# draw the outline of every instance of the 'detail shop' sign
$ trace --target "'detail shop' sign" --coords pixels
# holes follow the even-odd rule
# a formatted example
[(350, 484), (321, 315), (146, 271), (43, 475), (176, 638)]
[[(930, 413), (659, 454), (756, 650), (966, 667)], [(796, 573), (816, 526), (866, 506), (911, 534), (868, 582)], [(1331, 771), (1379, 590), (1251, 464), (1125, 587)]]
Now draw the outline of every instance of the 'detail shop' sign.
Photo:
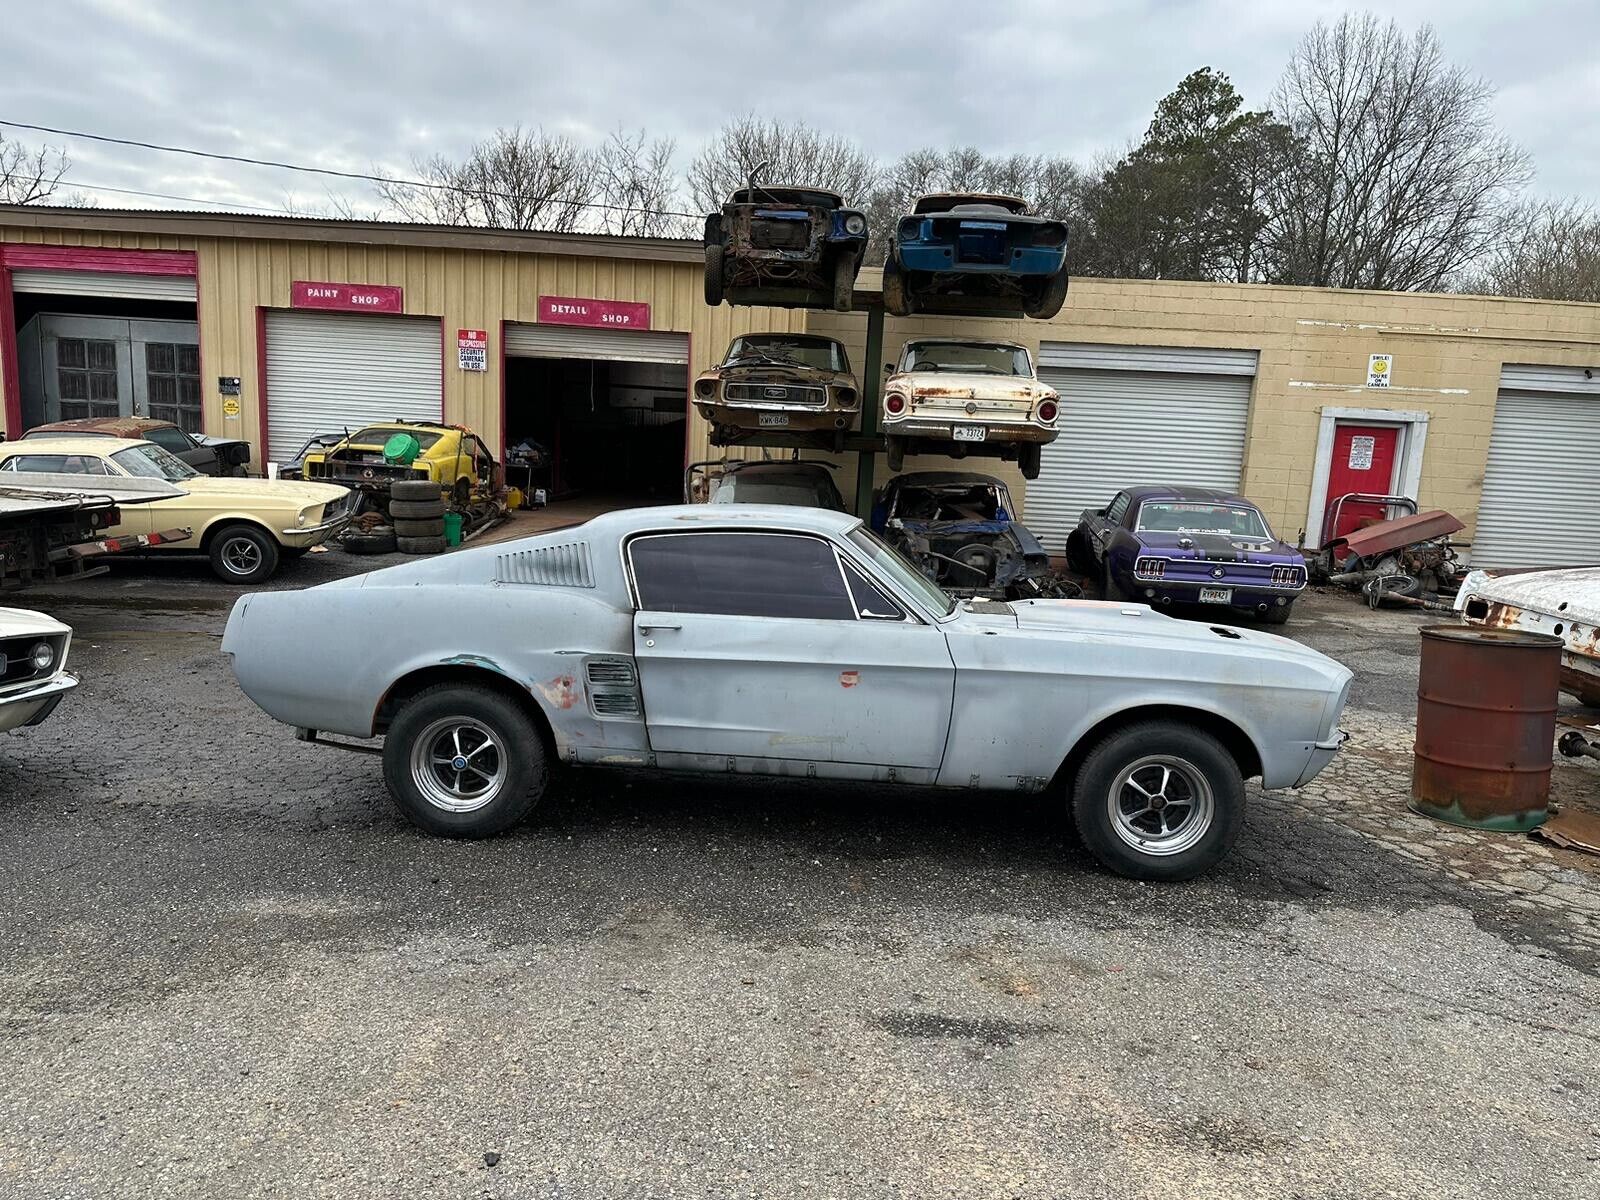
[(323, 309), (383, 313), (401, 313), (403, 309), (403, 290), (400, 286), (372, 285), (307, 281), (292, 281), (291, 286), (291, 307), (299, 309)]
[(540, 296), (538, 302), (538, 320), (542, 323), (610, 327), (643, 330), (650, 330), (650, 307), (649, 303), (552, 296)]

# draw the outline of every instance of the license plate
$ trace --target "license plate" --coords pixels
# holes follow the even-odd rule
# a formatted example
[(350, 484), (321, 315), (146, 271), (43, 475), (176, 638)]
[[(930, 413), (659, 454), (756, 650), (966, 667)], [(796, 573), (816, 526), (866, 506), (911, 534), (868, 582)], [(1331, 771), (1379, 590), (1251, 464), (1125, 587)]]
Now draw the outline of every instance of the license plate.
[(788, 427), (790, 417), (786, 414), (768, 414), (764, 413), (758, 415), (758, 427)]
[(977, 442), (982, 442), (986, 440), (987, 430), (985, 426), (955, 425), (952, 430), (952, 437), (954, 441)]
[(1199, 601), (1203, 603), (1230, 604), (1232, 600), (1232, 588), (1222, 588), (1202, 587), (1199, 591)]

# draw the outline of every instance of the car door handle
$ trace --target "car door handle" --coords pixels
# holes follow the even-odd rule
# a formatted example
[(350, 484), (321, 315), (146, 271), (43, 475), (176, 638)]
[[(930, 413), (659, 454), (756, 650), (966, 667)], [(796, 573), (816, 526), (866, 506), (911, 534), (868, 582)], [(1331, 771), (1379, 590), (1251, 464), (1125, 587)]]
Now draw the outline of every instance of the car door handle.
[(640, 632), (663, 631), (681, 631), (682, 627), (681, 624), (667, 624), (651, 622), (650, 623), (640, 622), (639, 627)]

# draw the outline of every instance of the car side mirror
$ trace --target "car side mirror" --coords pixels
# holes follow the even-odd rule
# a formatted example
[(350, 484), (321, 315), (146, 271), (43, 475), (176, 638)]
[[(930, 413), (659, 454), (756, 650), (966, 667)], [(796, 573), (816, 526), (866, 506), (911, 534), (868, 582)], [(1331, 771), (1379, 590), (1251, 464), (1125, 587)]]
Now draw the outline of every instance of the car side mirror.
[(887, 376), (892, 375), (895, 370), (895, 364), (891, 362), (892, 363), (885, 363), (883, 367), (883, 373)]

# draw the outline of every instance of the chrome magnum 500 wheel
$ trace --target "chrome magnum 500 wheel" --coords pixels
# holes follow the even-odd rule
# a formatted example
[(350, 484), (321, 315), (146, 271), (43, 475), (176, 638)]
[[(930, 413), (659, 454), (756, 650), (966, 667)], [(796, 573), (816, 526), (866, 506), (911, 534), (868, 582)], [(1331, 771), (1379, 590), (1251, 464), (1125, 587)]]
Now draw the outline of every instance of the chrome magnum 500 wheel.
[(1177, 721), (1160, 720), (1137, 723), (1110, 734), (1091, 751), (1078, 772), (1072, 798), (1074, 817), (1087, 848), (1109, 869), (1136, 879), (1182, 881), (1204, 872), (1225, 856), (1236, 840), (1243, 821), (1244, 791), (1240, 769), (1227, 749), (1209, 733)]
[(548, 762), (544, 742), (527, 713), (512, 700), (498, 692), (472, 686), (444, 685), (422, 691), (405, 704), (390, 726), (384, 748), (384, 774), (389, 791), (407, 817), (421, 828), (445, 836), (482, 837), (501, 833), (521, 821), (545, 789)]

